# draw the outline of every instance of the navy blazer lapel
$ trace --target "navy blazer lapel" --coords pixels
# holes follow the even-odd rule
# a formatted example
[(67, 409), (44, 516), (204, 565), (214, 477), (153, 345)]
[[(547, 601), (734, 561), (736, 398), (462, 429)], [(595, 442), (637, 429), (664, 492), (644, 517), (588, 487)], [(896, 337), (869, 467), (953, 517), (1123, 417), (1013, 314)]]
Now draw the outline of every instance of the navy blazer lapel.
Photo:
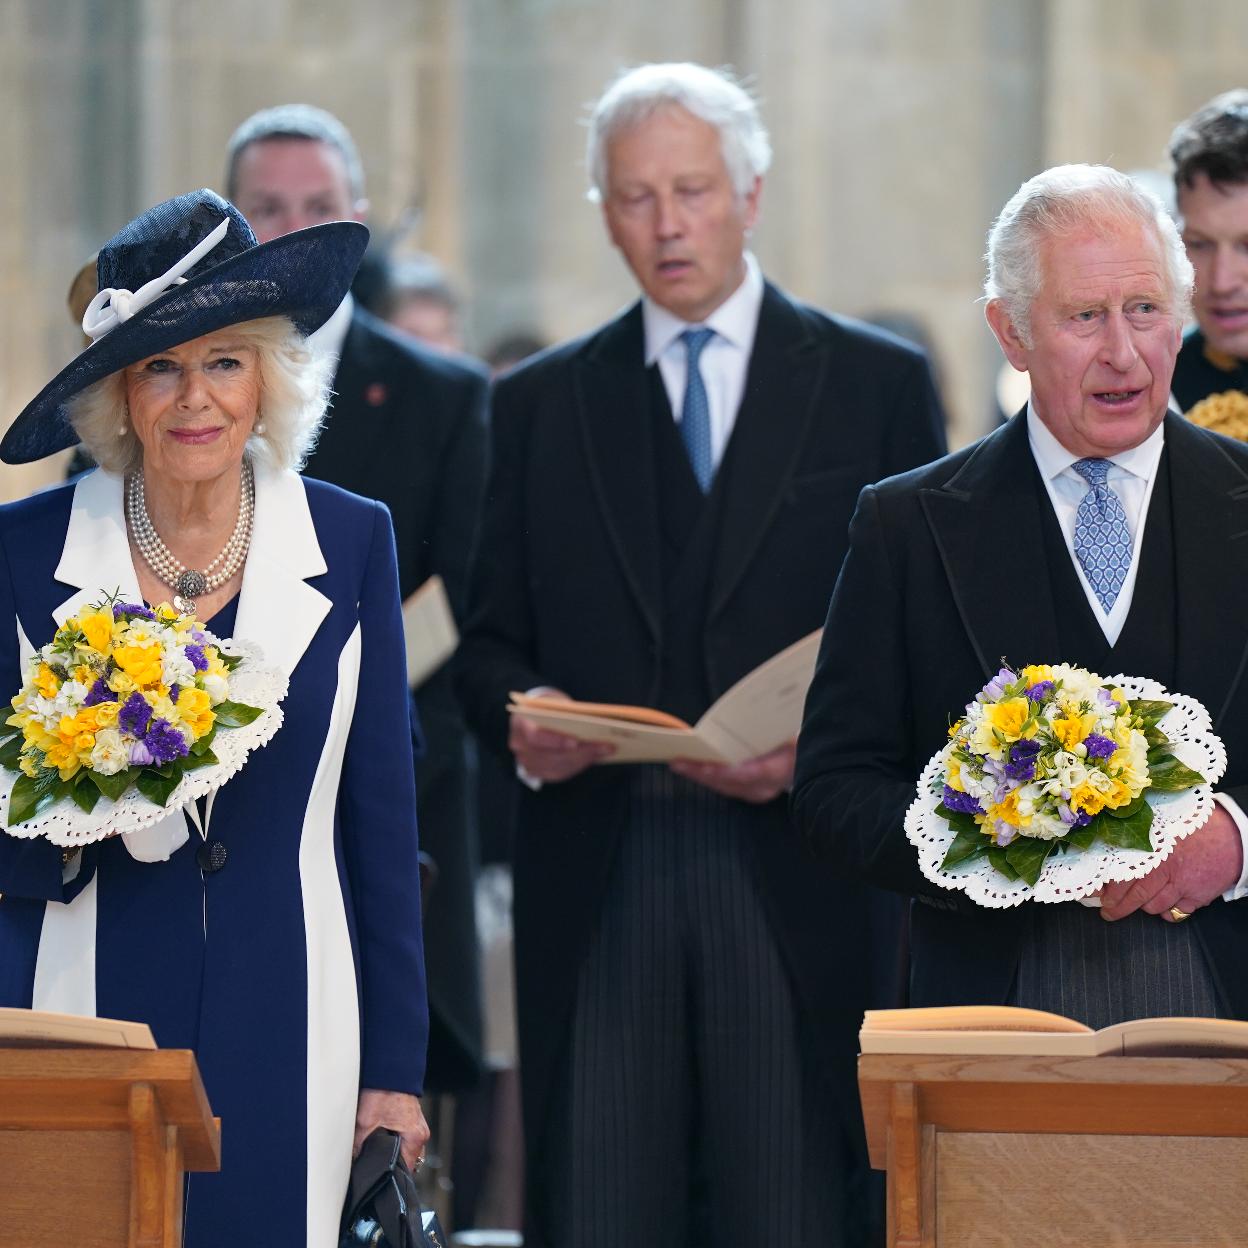
[(1243, 587), (1248, 581), (1248, 475), (1215, 438), (1174, 414), (1166, 416), (1165, 435), (1171, 466), (1171, 491), (1175, 540), (1176, 588), (1179, 603), (1177, 689), (1201, 700), (1213, 716), (1215, 730), (1236, 692), (1248, 661), (1248, 638), (1243, 627)]
[(809, 422), (828, 385), (828, 346), (808, 329), (797, 307), (770, 283), (766, 283), (741, 406), (737, 414), (723, 464), (731, 494), (724, 503), (707, 619), (713, 619), (731, 597), (764, 535), (801, 460)]
[(1042, 536), (1042, 508), (1050, 505), (1030, 450), (1025, 417), (1022, 413), (980, 442), (940, 488), (921, 490), (919, 499), (934, 538), (953, 598), (986, 680), (996, 673), (1003, 658), (1015, 664), (1062, 661), (1053, 592)]
[(581, 428), (591, 483), (598, 498), (623, 574), (655, 639), (660, 636), (662, 595), (658, 500), (649, 405), (653, 380), (644, 363), (644, 333), (639, 303), (592, 338), (577, 361), (573, 377), (578, 424)]

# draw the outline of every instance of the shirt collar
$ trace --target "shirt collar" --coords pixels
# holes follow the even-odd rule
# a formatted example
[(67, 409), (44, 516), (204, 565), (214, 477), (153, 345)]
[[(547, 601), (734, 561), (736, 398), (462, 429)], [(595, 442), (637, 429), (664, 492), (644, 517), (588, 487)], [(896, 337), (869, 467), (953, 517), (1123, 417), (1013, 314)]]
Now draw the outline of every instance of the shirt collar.
[[(700, 324), (711, 329), (747, 355), (752, 349), (764, 287), (761, 271), (755, 258), (748, 250), (744, 255), (746, 274), (739, 287)], [(693, 324), (682, 320), (647, 296), (643, 296), (642, 308), (645, 337), (645, 362), (648, 367), (678, 339), (680, 335)]]
[(339, 360), (341, 356), (345, 339), (354, 310), (353, 297), (349, 291), (328, 320), (308, 337), (309, 346), (319, 354), (328, 354)]
[[(1063, 445), (1036, 414), (1029, 402), (1026, 414), (1029, 441), (1033, 455), (1043, 478), (1047, 481), (1054, 480), (1082, 457), (1071, 452)], [(1164, 444), (1164, 420), (1143, 443), (1105, 458), (1122, 470), (1146, 481), (1151, 480), (1156, 472)]]

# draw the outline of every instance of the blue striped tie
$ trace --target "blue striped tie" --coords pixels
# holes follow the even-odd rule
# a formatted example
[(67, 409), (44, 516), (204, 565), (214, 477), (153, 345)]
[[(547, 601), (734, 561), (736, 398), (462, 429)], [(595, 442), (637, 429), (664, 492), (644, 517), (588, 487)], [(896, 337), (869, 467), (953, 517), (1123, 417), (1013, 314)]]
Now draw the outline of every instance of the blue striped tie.
[(680, 423), (681, 438), (700, 489), (704, 494), (708, 492), (714, 475), (711, 442), (709, 403), (698, 360), (702, 351), (716, 332), (711, 329), (685, 330), (680, 336), (685, 345), (687, 353), (687, 378)]
[(1106, 613), (1111, 610), (1125, 581), (1132, 560), (1132, 540), (1121, 501), (1106, 481), (1111, 461), (1100, 458), (1086, 458), (1071, 465), (1090, 487), (1077, 507), (1073, 547), (1093, 590)]

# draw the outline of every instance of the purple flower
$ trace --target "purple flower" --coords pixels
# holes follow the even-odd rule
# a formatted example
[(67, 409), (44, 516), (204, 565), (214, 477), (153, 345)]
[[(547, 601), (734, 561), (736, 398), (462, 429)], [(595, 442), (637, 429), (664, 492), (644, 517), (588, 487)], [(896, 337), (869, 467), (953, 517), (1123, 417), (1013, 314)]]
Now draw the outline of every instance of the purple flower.
[(985, 813), (978, 801), (973, 795), (955, 790), (949, 786), (944, 785), (942, 801), (947, 809), (956, 813), (977, 814)]
[(145, 744), (141, 741), (135, 741), (130, 745), (129, 760), (132, 766), (147, 766), (154, 762), (153, 756)]
[(1080, 812), (1076, 818), (1074, 826), (1079, 827), (1087, 826), (1092, 821), (1092, 816), (1086, 812)]
[(1111, 739), (1097, 734), (1091, 734), (1082, 741), (1086, 749), (1088, 758), (1097, 759), (1103, 759), (1108, 758), (1114, 754), (1118, 748), (1116, 743)]
[(158, 718), (153, 720), (144, 738), (144, 743), (151, 753), (156, 764), (163, 765), (189, 753), (189, 747), (182, 734), (165, 720)]
[(170, 686), (169, 693), (170, 702), (177, 703), (181, 688), (177, 683), (174, 683)]
[(1007, 686), (1014, 683), (1017, 679), (1016, 674), (1004, 666), (981, 691), (981, 697), (990, 701), (1002, 697)]
[(151, 708), (140, 692), (135, 691), (130, 694), (119, 711), (118, 722), (122, 732), (136, 738), (142, 738), (147, 731), (151, 715)]
[(184, 653), (196, 671), (206, 671), (208, 667), (208, 662), (204, 654), (203, 647), (197, 644), (189, 644), (184, 647)]
[(1096, 699), (1110, 708), (1116, 708), (1120, 705), (1113, 696), (1111, 691), (1104, 687), (1099, 687), (1096, 692)]
[(1039, 742), (1029, 739), (1017, 741), (1010, 749), (1010, 760), (1005, 764), (1004, 773), (1007, 778), (1026, 782), (1034, 779), (1037, 756), (1041, 748)]
[[(1064, 802), (1058, 805), (1058, 815), (1061, 822), (1069, 827), (1077, 826), (1077, 815)], [(1064, 795), (1068, 798), (1068, 794)]]
[(156, 617), (152, 610), (141, 604), (114, 603), (113, 614), (115, 621), (123, 616), (139, 617), (154, 621)]
[(207, 642), (208, 636), (205, 632), (199, 629), (192, 629), (190, 634), (194, 642), (202, 646)]
[(1007, 847), (1018, 835), (1018, 830), (1010, 824), (1000, 820), (996, 822), (995, 842), (1000, 847)]
[(1037, 702), (1041, 702), (1054, 691), (1055, 685), (1053, 681), (1049, 680), (1044, 680), (1028, 688), (1025, 695), (1031, 700)]
[(104, 678), (98, 678), (91, 687), (84, 699), (83, 706), (90, 707), (109, 701), (117, 701), (117, 696), (108, 686)]

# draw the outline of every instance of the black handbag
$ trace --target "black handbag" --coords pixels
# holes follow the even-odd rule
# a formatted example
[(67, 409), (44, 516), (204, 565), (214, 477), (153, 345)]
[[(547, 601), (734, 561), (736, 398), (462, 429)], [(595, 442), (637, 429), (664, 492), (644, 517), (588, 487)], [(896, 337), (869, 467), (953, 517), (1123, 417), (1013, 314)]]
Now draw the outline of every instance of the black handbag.
[(400, 1135), (386, 1128), (377, 1128), (365, 1140), (352, 1166), (340, 1231), (340, 1248), (445, 1248), (445, 1241), (435, 1213), (422, 1213), (414, 1177), (402, 1158)]

